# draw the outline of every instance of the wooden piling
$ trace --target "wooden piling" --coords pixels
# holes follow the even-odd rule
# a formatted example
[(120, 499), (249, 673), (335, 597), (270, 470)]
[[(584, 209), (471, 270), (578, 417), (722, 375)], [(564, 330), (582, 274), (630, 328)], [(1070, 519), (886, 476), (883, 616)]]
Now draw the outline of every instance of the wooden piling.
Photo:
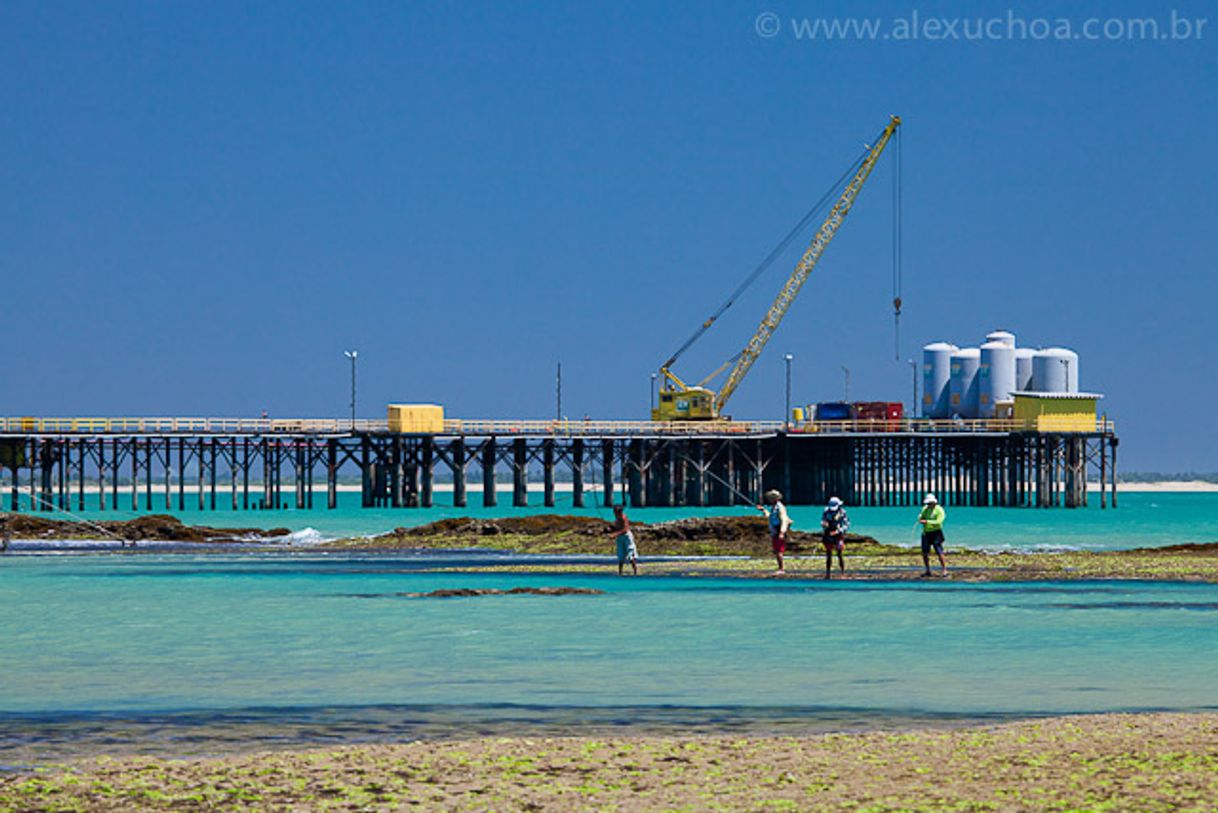
[(585, 447), (583, 438), (574, 438), (571, 443), (572, 500), (574, 508), (581, 508), (585, 506), (584, 487), (584, 462)]
[(553, 438), (547, 438), (542, 440), (543, 493), (543, 506), (551, 508), (555, 506), (555, 444)]
[(513, 439), (512, 461), (513, 489), (513, 507), (528, 507), (528, 452), (526, 438), (518, 437)]
[(603, 502), (606, 507), (612, 506), (614, 499), (614, 441), (608, 437), (601, 441), (602, 449), (602, 470)]
[(465, 438), (458, 437), (452, 443), (450, 447), (452, 477), (453, 481), (453, 507), (463, 508), (467, 506), (467, 495), (466, 486), (467, 464)]
[(422, 508), (431, 508), (434, 504), (434, 472), (435, 442), (431, 436), (425, 436), (420, 442), (421, 493), (420, 504)]
[(492, 435), (484, 441), (482, 451), (482, 473), (483, 503), (484, 507), (493, 507), (497, 505), (497, 496), (495, 470), (497, 462), (496, 438)]

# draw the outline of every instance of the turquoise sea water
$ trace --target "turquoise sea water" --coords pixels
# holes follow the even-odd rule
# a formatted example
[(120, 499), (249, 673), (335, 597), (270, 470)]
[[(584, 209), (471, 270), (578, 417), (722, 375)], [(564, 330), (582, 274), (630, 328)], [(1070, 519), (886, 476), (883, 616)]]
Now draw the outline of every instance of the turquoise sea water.
[[(1032, 550), (1050, 548), (1100, 550), (1159, 546), (1184, 542), (1218, 542), (1218, 493), (1121, 493), (1118, 509), (1101, 510), (1093, 493), (1089, 508), (1065, 509), (950, 508), (947, 530), (949, 545), (979, 548)], [(197, 497), (188, 493), (186, 511), (173, 511), (186, 522), (222, 526), (287, 527), (299, 532), (311, 529), (317, 533), (304, 533), (302, 539), (375, 534), (400, 526), (412, 526), (452, 516), (490, 517), (542, 513), (560, 513), (609, 518), (607, 509), (590, 506), (574, 510), (569, 494), (558, 494), (558, 507), (543, 509), (539, 493), (530, 495), (536, 504), (528, 508), (511, 508), (509, 494), (501, 494), (499, 508), (482, 508), (479, 494), (471, 494), (469, 508), (459, 510), (444, 504), (430, 509), (361, 509), (358, 494), (342, 492), (338, 509), (331, 511), (321, 507), (300, 511), (294, 509), (235, 511), (226, 508), (225, 494), (219, 496), (219, 510), (197, 510)], [(916, 544), (915, 524), (916, 508), (850, 508), (853, 530), (892, 544)], [(757, 515), (751, 508), (631, 508), (631, 517), (637, 521), (656, 522), (690, 516)], [(70, 510), (90, 519), (132, 518), (129, 493), (119, 499), (126, 510), (97, 510), (97, 494), (87, 496), (86, 509), (81, 513), (74, 503)], [(820, 508), (795, 506), (790, 509), (797, 529), (819, 529)], [(153, 510), (164, 513), (164, 500), (154, 500)], [(436, 499), (441, 504), (450, 496), (439, 492)], [(46, 516), (63, 518), (62, 514), (47, 512)]]
[[(82, 739), (98, 739), (109, 751), (154, 735), (178, 751), (187, 740), (206, 750), (223, 750), (223, 742), (263, 738), (282, 743), (410, 737), (428, 733), (473, 733), (593, 724), (626, 731), (642, 726), (684, 730), (831, 724), (850, 727), (877, 721), (1148, 709), (1218, 708), (1218, 585), (1122, 582), (1001, 584), (781, 581), (705, 578), (469, 574), (442, 570), (484, 561), (468, 554), (361, 555), (284, 552), (273, 554), (16, 556), (0, 558), (0, 605), (5, 608), (0, 660), (0, 763), (30, 760), (30, 753), (67, 753)], [(550, 597), (404, 598), (399, 593), (458, 587), (510, 587), (564, 585), (604, 590), (604, 595)]]

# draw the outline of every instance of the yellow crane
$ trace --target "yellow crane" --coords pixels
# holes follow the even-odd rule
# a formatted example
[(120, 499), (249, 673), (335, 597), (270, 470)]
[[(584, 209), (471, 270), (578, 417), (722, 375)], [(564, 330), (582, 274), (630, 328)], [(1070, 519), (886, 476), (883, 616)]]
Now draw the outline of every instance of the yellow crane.
[[(760, 355), (850, 210), (881, 154), (901, 123), (900, 117), (894, 115), (874, 144), (869, 147), (860, 161), (851, 167), (853, 175), (762, 320), (757, 330), (743, 349), (696, 385), (687, 385), (670, 369), (679, 356), (708, 329), (752, 280), (746, 281), (720, 309), (705, 321), (689, 340), (661, 366), (659, 371), (662, 381), (658, 404), (652, 411), (652, 420), (664, 421), (685, 420), (711, 420), (724, 418), (723, 408)], [(704, 385), (717, 376), (729, 365), (733, 365), (724, 383), (717, 392)], [(768, 264), (768, 260), (754, 272), (753, 278)], [(899, 314), (900, 299), (893, 301)], [(782, 244), (771, 256), (781, 250)]]

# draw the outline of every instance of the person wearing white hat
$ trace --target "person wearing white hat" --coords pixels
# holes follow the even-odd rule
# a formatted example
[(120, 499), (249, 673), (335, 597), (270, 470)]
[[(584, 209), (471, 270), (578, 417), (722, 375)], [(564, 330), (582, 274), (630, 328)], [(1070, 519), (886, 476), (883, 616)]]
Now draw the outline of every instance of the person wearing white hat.
[(777, 564), (776, 575), (785, 575), (784, 558), (787, 540), (787, 534), (791, 525), (791, 521), (785, 506), (782, 501), (782, 495), (779, 491), (771, 489), (764, 494), (765, 502), (771, 506), (767, 509), (761, 505), (755, 506), (760, 510), (768, 515), (768, 521), (773, 551)]
[(924, 578), (932, 575), (929, 556), (931, 549), (935, 549), (941, 568), (940, 575), (947, 576), (947, 568), (944, 552), (944, 541), (943, 526), (945, 519), (945, 511), (938, 503), (936, 496), (932, 493), (928, 493), (924, 498), (922, 511), (919, 515), (918, 522), (922, 527), (921, 546), (922, 557), (925, 567)]
[(843, 557), (845, 532), (849, 529), (849, 520), (841, 499), (837, 497), (831, 497), (822, 515), (822, 542), (825, 548), (826, 562), (826, 569), (825, 578), (830, 579), (834, 553), (836, 553), (840, 570), (844, 575), (844, 561)]

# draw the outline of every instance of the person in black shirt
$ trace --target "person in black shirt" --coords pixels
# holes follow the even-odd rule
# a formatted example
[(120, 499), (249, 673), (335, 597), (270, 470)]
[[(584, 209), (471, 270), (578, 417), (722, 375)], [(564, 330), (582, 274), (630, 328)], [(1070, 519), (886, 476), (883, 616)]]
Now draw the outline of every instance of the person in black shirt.
[(849, 527), (849, 520), (841, 500), (836, 497), (831, 497), (822, 516), (822, 541), (825, 549), (826, 559), (826, 571), (825, 578), (830, 580), (834, 553), (836, 553), (840, 570), (844, 575), (844, 560), (843, 555), (845, 534)]

